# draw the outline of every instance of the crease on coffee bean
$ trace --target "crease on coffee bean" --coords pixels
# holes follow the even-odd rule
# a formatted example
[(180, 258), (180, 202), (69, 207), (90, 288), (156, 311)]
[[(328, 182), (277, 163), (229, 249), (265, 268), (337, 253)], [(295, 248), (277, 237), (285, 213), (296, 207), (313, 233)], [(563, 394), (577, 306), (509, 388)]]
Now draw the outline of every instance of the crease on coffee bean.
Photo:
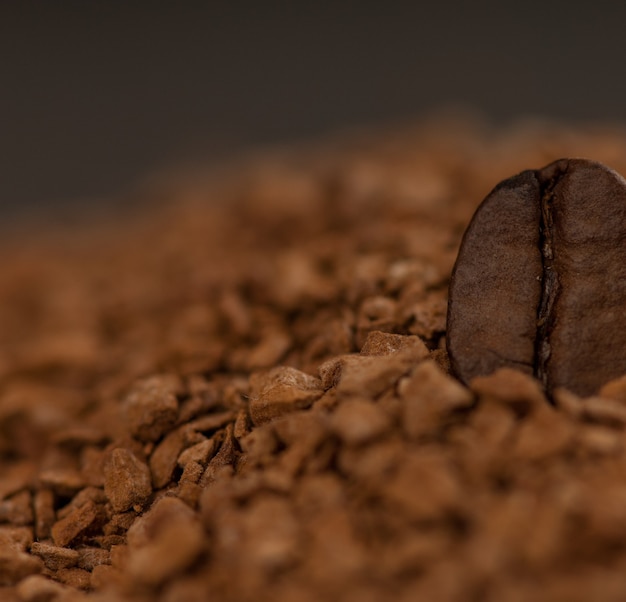
[(542, 384), (545, 390), (549, 393), (551, 389), (548, 366), (551, 354), (550, 336), (555, 324), (556, 316), (554, 309), (560, 292), (559, 276), (555, 268), (554, 245), (553, 235), (554, 225), (553, 204), (555, 188), (560, 178), (565, 174), (567, 167), (559, 170), (541, 187), (540, 206), (541, 210), (540, 223), (540, 245), (542, 261), (541, 288), (541, 297), (537, 314), (537, 330), (535, 342), (535, 356), (534, 375)]

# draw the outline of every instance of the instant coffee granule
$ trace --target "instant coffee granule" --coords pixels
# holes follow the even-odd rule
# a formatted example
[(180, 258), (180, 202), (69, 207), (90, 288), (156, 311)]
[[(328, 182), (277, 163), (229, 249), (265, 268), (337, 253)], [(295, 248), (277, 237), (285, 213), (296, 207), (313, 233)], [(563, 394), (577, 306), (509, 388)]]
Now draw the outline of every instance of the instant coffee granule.
[(480, 201), (503, 177), (565, 157), (585, 156), (626, 174), (626, 135), (614, 129), (522, 124), (497, 130), (466, 121), (438, 121), (330, 140), (313, 147), (270, 152), (207, 176), (162, 186), (157, 203), (103, 225), (85, 222), (73, 231), (38, 227), (20, 239), (6, 237), (1, 247), (0, 306), (0, 600), (36, 602), (318, 601), (623, 601), (626, 597), (626, 377), (617, 378), (586, 399), (560, 387), (549, 400), (534, 377), (506, 368), (463, 385), (451, 375), (446, 349), (447, 288), (463, 232)]

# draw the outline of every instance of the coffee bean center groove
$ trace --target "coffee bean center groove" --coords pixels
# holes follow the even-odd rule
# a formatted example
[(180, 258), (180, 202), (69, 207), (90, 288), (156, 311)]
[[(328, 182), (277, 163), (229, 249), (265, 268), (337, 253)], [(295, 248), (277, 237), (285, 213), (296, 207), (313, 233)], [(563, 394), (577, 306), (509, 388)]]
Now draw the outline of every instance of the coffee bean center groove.
[(540, 243), (542, 262), (541, 287), (541, 297), (537, 314), (537, 334), (535, 344), (534, 374), (542, 383), (546, 390), (550, 389), (548, 365), (551, 354), (550, 335), (554, 326), (556, 315), (554, 310), (559, 292), (559, 276), (556, 268), (554, 252), (554, 198), (556, 185), (564, 172), (560, 170), (541, 187)]

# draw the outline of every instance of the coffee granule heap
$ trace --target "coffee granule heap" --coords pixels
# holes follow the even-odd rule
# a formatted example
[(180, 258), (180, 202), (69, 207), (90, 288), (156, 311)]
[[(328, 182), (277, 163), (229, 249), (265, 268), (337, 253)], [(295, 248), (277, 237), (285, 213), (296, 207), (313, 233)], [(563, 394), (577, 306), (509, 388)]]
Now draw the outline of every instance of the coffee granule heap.
[(7, 602), (296, 601), (623, 601), (626, 597), (626, 377), (609, 382), (594, 397), (580, 398), (561, 388), (549, 404), (535, 379), (509, 369), (473, 380), (468, 388), (451, 377), (445, 348), (447, 291), (461, 236), (476, 206), (496, 182), (513, 173), (566, 156), (588, 156), (626, 173), (626, 135), (607, 129), (528, 124), (497, 130), (469, 123), (441, 121), (328, 141), (313, 148), (274, 152), (159, 190), (161, 201), (132, 216), (121, 211), (116, 222), (59, 234), (52, 228), (2, 242), (0, 286), (0, 599)]

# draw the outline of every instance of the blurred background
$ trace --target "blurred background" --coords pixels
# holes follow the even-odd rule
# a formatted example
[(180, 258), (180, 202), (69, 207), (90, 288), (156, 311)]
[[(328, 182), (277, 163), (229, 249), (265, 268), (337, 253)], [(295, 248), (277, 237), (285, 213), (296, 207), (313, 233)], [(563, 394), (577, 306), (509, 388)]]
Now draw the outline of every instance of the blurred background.
[(5, 219), (17, 212), (66, 203), (102, 203), (125, 194), (150, 174), (179, 165), (219, 160), (262, 146), (312, 139), (343, 128), (401, 122), (446, 107), (465, 107), (498, 124), (533, 115), (565, 122), (623, 122), (626, 110), (626, 34), (626, 3), (614, 2), (424, 2), (381, 3), (351, 2), (280, 3), (274, 2), (108, 2), (7, 0), (0, 3), (0, 215)]

